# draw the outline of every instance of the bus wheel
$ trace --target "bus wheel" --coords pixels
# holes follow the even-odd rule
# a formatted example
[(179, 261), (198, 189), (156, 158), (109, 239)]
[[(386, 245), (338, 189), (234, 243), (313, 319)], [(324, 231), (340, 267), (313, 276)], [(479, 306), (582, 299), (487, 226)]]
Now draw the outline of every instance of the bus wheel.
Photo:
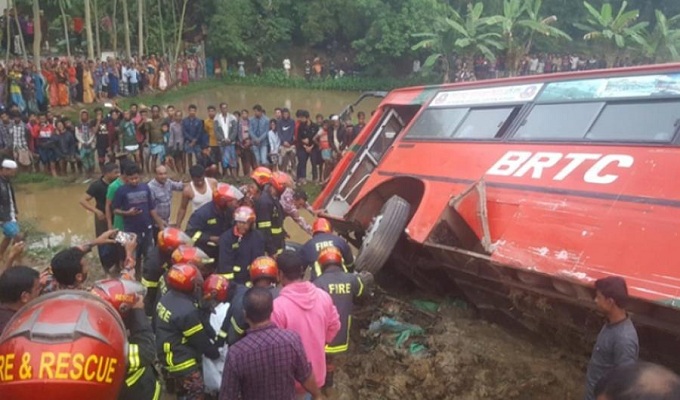
[(408, 222), (410, 211), (410, 204), (401, 197), (394, 195), (385, 203), (379, 215), (374, 218), (363, 239), (362, 245), (355, 263), (358, 271), (366, 271), (375, 274), (381, 269), (389, 257)]

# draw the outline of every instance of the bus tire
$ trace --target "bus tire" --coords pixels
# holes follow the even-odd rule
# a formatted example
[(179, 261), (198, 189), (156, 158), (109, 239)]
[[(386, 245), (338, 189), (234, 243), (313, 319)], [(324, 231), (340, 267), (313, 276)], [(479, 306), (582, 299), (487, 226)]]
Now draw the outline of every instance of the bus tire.
[(410, 213), (410, 204), (401, 197), (394, 195), (383, 206), (380, 213), (373, 220), (367, 231), (357, 258), (355, 262), (357, 271), (365, 271), (375, 274), (381, 269), (388, 259), (401, 235), (404, 231), (408, 222)]

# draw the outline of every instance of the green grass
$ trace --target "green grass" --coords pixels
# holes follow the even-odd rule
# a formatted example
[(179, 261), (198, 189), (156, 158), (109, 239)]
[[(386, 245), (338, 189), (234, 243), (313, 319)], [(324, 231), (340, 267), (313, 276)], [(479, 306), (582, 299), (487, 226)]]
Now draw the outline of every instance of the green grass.
[(55, 187), (74, 183), (80, 176), (73, 175), (54, 177), (44, 173), (20, 172), (12, 179), (13, 184), (18, 186), (26, 184), (40, 185), (42, 187)]

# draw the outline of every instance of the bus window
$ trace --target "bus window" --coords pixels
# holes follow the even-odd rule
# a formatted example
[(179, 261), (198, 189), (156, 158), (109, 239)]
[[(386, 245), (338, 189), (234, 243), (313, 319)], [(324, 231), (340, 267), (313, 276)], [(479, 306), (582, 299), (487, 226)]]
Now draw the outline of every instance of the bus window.
[(449, 138), (453, 132), (470, 109), (466, 108), (431, 108), (424, 111), (413, 124), (405, 137), (418, 138)]
[(505, 126), (511, 115), (513, 116), (519, 111), (520, 106), (515, 107), (472, 109), (465, 119), (452, 136), (453, 138), (470, 139), (492, 139), (497, 137), (500, 130)]
[(663, 102), (628, 103), (616, 103), (607, 105), (588, 133), (586, 139), (594, 141), (653, 142), (670, 142), (673, 138), (678, 127), (678, 121), (680, 121), (680, 101), (665, 101)]
[(582, 103), (543, 104), (535, 105), (514, 135), (514, 139), (527, 140), (558, 140), (562, 139), (573, 140), (582, 140), (591, 125), (604, 105), (603, 101)]

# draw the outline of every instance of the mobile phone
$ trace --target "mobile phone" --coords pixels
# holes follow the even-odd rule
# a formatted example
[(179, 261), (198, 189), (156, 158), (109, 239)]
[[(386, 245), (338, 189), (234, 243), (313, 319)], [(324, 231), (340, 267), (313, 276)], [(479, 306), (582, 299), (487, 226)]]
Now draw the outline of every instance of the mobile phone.
[(109, 108), (113, 108), (113, 104), (109, 102), (105, 102), (107, 103), (104, 103), (104, 107)]

